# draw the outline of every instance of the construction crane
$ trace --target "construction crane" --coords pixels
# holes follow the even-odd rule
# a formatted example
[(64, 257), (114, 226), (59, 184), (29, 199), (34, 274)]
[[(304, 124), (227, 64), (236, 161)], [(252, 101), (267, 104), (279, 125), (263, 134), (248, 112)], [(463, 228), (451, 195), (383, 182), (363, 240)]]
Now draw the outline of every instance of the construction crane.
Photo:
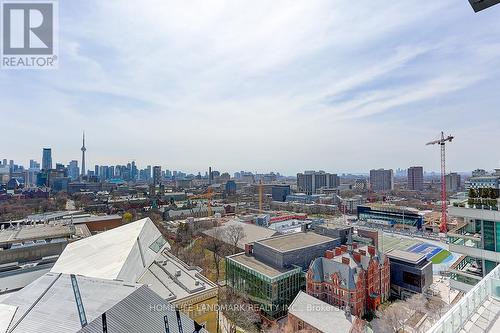
[(446, 158), (445, 153), (445, 148), (446, 142), (451, 142), (455, 138), (451, 135), (445, 136), (444, 132), (441, 132), (441, 138), (427, 143), (426, 145), (440, 145), (441, 149), (441, 216), (441, 222), (439, 228), (440, 232), (446, 233), (448, 229), (447, 224), (447, 203), (446, 182), (446, 175), (445, 162)]

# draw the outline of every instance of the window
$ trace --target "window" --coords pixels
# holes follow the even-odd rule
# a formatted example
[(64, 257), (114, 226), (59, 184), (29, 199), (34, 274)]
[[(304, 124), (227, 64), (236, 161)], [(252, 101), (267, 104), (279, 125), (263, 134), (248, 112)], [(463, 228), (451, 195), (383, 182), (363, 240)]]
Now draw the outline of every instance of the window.
[(404, 283), (412, 285), (412, 286), (421, 287), (420, 275), (415, 274), (405, 271), (403, 271), (403, 281)]
[(150, 249), (156, 253), (158, 253), (164, 245), (165, 245), (166, 241), (162, 236), (159, 236), (149, 247)]

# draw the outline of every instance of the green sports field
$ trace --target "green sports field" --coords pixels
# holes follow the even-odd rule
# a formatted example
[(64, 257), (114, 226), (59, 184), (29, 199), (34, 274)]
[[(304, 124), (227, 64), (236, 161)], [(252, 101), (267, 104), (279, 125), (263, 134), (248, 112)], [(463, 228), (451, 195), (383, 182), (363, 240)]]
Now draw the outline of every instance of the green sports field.
[(443, 249), (442, 251), (441, 251), (437, 254), (431, 258), (432, 263), (435, 264), (441, 264), (451, 253), (448, 251)]

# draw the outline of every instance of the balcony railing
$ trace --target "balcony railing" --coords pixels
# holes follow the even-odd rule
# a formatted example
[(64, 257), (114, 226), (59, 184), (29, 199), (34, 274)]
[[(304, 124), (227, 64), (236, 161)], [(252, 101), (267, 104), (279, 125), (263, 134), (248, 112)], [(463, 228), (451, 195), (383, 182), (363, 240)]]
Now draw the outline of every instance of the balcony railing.
[(500, 298), (500, 265), (498, 265), (480, 281), (437, 322), (427, 333), (452, 333), (459, 332), (470, 319), (489, 297)]

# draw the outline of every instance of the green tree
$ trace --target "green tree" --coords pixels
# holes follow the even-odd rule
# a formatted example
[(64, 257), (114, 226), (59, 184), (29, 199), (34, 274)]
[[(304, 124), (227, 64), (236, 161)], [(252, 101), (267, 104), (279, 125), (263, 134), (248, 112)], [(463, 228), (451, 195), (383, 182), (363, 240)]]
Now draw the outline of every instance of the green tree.
[(128, 212), (125, 212), (122, 217), (123, 224), (124, 223), (130, 223), (132, 221), (133, 217), (132, 213)]

